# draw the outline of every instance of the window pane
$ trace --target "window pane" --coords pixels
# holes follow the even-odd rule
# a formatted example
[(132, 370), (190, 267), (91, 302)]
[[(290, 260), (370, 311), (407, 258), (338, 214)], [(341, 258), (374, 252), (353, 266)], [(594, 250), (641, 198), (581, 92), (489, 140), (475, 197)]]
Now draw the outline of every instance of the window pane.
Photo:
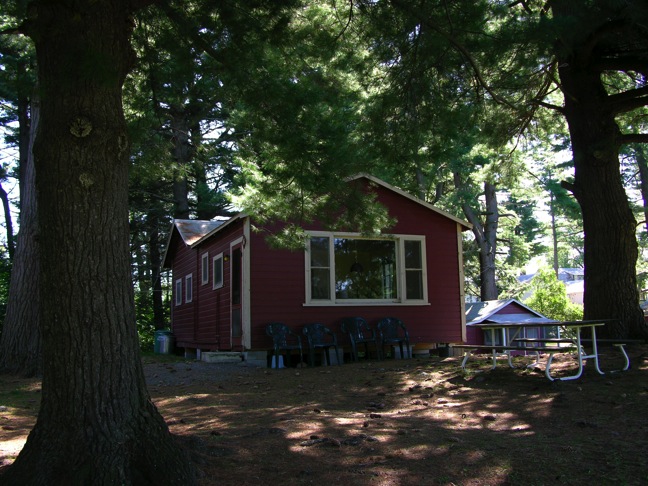
[(213, 287), (214, 289), (222, 287), (223, 283), (223, 258), (224, 257), (220, 256), (213, 259)]
[(396, 260), (396, 243), (392, 240), (369, 240), (342, 238), (336, 238), (334, 242), (335, 260), (335, 282), (337, 299), (397, 299)]
[(232, 291), (231, 300), (232, 304), (237, 305), (241, 304), (242, 300), (242, 252), (240, 248), (236, 248), (232, 251), (231, 268), (231, 293)]
[(209, 266), (208, 253), (206, 253), (202, 255), (202, 270), (201, 268), (202, 283), (204, 284), (208, 283), (209, 279)]
[(406, 270), (406, 299), (423, 299), (423, 289), (422, 272), (419, 270)]
[(175, 293), (175, 301), (176, 305), (181, 305), (182, 303), (182, 280), (180, 279), (176, 280)]
[(409, 300), (418, 300), (423, 299), (423, 271), (422, 246), (421, 241), (417, 240), (404, 240), (405, 266), (405, 283), (406, 289), (405, 294), (405, 298)]
[(319, 300), (330, 300), (330, 270), (327, 268), (315, 268), (311, 270), (311, 298)]
[(185, 293), (185, 302), (187, 303), (192, 302), (193, 288), (192, 279), (192, 275), (190, 275), (186, 277), (185, 282), (186, 286)]
[(311, 256), (311, 267), (329, 267), (329, 237), (312, 237), (311, 240), (310, 252)]
[(421, 248), (421, 241), (414, 241), (410, 240), (404, 242), (405, 256), (405, 265), (407, 269), (422, 269)]

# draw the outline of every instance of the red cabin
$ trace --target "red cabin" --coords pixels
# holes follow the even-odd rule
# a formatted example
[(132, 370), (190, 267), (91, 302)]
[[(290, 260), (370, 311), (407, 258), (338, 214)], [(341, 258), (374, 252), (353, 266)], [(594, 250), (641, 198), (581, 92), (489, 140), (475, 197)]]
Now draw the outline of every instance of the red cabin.
[(317, 223), (305, 228), (309, 237), (304, 251), (270, 249), (264, 238), (264, 232), (252, 231), (250, 218), (243, 213), (221, 221), (174, 220), (164, 259), (164, 267), (173, 269), (172, 329), (177, 346), (190, 353), (196, 351), (265, 351), (271, 348), (271, 340), (264, 331), (268, 323), (278, 321), (286, 324), (301, 334), (303, 324), (319, 321), (337, 332), (340, 345), (348, 345), (347, 337), (340, 332), (339, 322), (343, 317), (362, 316), (373, 326), (382, 317), (397, 317), (404, 322), (409, 332), (411, 345), (466, 341), (462, 248), (462, 232), (470, 228), (469, 224), (374, 177), (363, 175), (352, 180), (373, 192), (397, 222), (382, 237), (364, 237), (360, 233), (328, 231)]

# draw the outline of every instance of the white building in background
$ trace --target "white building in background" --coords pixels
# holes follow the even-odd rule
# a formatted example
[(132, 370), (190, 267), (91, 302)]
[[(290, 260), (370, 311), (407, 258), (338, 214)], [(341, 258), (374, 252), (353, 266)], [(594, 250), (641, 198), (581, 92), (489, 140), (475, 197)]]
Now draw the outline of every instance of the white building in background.
[[(567, 296), (572, 303), (576, 304), (583, 305), (584, 285), (584, 268), (560, 268), (558, 272), (558, 280), (565, 284)], [(518, 281), (522, 283), (530, 282), (535, 277), (536, 273), (531, 273), (529, 274), (518, 276)], [(522, 300), (526, 300), (530, 297), (532, 292), (529, 290), (523, 295)]]

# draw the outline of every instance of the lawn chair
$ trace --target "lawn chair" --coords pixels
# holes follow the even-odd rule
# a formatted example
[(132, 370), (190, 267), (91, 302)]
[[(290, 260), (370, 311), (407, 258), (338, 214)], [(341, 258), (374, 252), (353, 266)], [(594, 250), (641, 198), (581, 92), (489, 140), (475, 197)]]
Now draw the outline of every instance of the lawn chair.
[(299, 355), (300, 363), (303, 363), (303, 353), (301, 336), (297, 333), (293, 331), (285, 324), (278, 322), (267, 324), (266, 329), (266, 334), (273, 338), (273, 355), (272, 359), (274, 363), (274, 367), (279, 368), (281, 363), (279, 361), (282, 349), (286, 351), (286, 366), (290, 363), (291, 350), (299, 350)]
[(352, 350), (351, 352), (353, 361), (358, 361), (358, 357), (357, 348), (359, 344), (364, 344), (365, 352), (365, 356), (369, 358), (369, 343), (373, 343), (376, 349), (377, 358), (382, 360), (382, 354), (378, 339), (377, 338), (375, 329), (371, 329), (365, 319), (361, 317), (352, 317), (343, 319), (341, 325), (342, 332), (348, 334)]
[(336, 355), (338, 366), (341, 362), (337, 345), (337, 338), (335, 333), (321, 323), (312, 323), (304, 325), (303, 334), (307, 337), (309, 348), (309, 362), (311, 366), (314, 366), (316, 349), (323, 349), (324, 351), (326, 362), (329, 366), (331, 365), (329, 352), (330, 348), (334, 348)]
[[(381, 350), (386, 344), (393, 345), (399, 344), (401, 358), (407, 357), (411, 358), (411, 353), (408, 330), (400, 319), (392, 317), (388, 317), (380, 320), (377, 325), (380, 341)], [(406, 347), (406, 354), (404, 354), (403, 345)]]

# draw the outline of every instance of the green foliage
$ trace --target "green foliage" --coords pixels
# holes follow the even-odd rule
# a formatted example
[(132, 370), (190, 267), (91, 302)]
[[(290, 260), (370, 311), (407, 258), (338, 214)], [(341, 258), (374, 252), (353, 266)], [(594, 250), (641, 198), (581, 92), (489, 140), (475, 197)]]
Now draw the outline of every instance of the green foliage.
[(151, 295), (151, 290), (149, 286), (144, 285), (140, 285), (136, 286), (135, 291), (136, 321), (137, 330), (139, 338), (140, 349), (144, 351), (153, 349), (155, 329)]
[(531, 284), (532, 296), (523, 302), (531, 308), (552, 319), (564, 321), (577, 320), (582, 319), (583, 315), (583, 310), (582, 306), (570, 302), (567, 296), (566, 291), (565, 284), (557, 279), (556, 275), (552, 269), (545, 268), (540, 270), (533, 279)]
[[(234, 191), (234, 203), (261, 222), (277, 220), (290, 222), (297, 226), (319, 219), (331, 228), (345, 227), (366, 233), (374, 233), (389, 223), (385, 210), (347, 184), (348, 178), (362, 172), (372, 172), (358, 128), (362, 117), (360, 111), (362, 96), (357, 80), (348, 65), (357, 64), (362, 51), (357, 56), (345, 38), (339, 38), (340, 26), (329, 6), (312, 1), (288, 24), (281, 42), (251, 46), (247, 51), (237, 51), (239, 62), (250, 64), (243, 80), (234, 73), (224, 81), (238, 87), (231, 95), (236, 97), (229, 121), (238, 133), (236, 159), (242, 170), (236, 184), (240, 189)], [(283, 235), (276, 235), (274, 243), (284, 246), (300, 245), (297, 227), (289, 227)]]

